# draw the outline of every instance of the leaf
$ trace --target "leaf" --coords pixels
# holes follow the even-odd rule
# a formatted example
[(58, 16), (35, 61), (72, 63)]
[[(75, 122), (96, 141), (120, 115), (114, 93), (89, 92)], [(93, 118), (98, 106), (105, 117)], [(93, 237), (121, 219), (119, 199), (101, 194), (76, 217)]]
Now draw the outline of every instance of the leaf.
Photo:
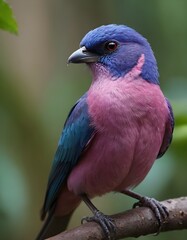
[(18, 28), (17, 23), (13, 15), (12, 9), (11, 8), (4, 0), (0, 0), (0, 28), (2, 29), (13, 33), (16, 34), (18, 33)]

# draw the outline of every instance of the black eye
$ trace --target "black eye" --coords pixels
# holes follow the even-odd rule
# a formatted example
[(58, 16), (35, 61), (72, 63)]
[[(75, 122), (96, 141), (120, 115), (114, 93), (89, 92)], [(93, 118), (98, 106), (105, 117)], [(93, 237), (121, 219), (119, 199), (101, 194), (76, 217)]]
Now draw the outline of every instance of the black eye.
[(118, 46), (118, 43), (114, 41), (109, 41), (111, 42), (106, 42), (104, 46), (107, 51), (112, 52), (116, 50)]

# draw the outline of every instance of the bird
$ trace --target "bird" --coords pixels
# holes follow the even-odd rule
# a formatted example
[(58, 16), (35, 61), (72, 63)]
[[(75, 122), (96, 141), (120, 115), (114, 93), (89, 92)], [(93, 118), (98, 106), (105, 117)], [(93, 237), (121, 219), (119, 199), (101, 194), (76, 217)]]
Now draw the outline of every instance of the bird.
[(42, 240), (55, 235), (65, 230), (74, 211), (83, 200), (94, 215), (91, 217), (85, 217), (82, 221), (95, 221), (100, 225), (107, 239), (115, 239), (115, 224), (112, 218), (98, 210), (91, 200), (96, 196), (101, 196), (110, 192), (116, 192), (125, 194), (138, 200), (135, 206), (146, 206), (151, 208), (157, 218), (159, 227), (168, 215), (168, 211), (160, 202), (153, 198), (143, 196), (133, 191), (134, 187), (143, 181), (156, 159), (164, 155), (172, 140), (174, 125), (174, 117), (170, 102), (164, 95), (160, 87), (157, 63), (152, 49), (146, 38), (132, 28), (125, 25), (107, 24), (96, 28), (88, 32), (80, 42), (80, 48), (72, 53), (68, 59), (68, 63), (85, 63), (91, 71), (92, 79), (89, 89), (75, 104), (70, 111), (61, 134), (50, 172), (45, 196), (41, 214), (41, 220), (45, 220), (44, 224), (36, 239)]

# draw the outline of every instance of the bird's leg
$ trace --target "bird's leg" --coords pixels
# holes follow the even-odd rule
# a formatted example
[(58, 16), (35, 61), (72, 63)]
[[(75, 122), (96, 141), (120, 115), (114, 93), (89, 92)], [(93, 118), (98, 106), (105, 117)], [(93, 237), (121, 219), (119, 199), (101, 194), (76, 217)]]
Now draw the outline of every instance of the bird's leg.
[(94, 216), (90, 217), (84, 217), (81, 221), (81, 223), (84, 223), (84, 221), (89, 222), (93, 221), (99, 224), (104, 232), (108, 240), (115, 240), (116, 228), (114, 221), (109, 216), (105, 215), (97, 209), (87, 196), (86, 194), (82, 194), (81, 197), (82, 199), (92, 212)]
[(133, 208), (138, 207), (146, 207), (150, 208), (153, 212), (158, 222), (158, 226), (159, 226), (157, 234), (159, 234), (162, 227), (162, 225), (166, 219), (169, 215), (169, 213), (166, 207), (160, 203), (160, 202), (153, 198), (142, 196), (139, 194), (133, 192), (129, 190), (124, 190), (120, 192), (129, 196), (138, 200), (140, 200), (134, 204), (133, 207)]

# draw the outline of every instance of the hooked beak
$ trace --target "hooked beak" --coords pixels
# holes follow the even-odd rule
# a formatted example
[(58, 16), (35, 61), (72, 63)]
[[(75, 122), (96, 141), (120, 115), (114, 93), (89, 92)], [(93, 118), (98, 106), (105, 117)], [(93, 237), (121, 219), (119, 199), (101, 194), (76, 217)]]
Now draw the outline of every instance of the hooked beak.
[(97, 62), (97, 60), (98, 60), (100, 56), (94, 53), (88, 51), (85, 46), (84, 46), (72, 53), (68, 59), (68, 63), (90, 63)]

